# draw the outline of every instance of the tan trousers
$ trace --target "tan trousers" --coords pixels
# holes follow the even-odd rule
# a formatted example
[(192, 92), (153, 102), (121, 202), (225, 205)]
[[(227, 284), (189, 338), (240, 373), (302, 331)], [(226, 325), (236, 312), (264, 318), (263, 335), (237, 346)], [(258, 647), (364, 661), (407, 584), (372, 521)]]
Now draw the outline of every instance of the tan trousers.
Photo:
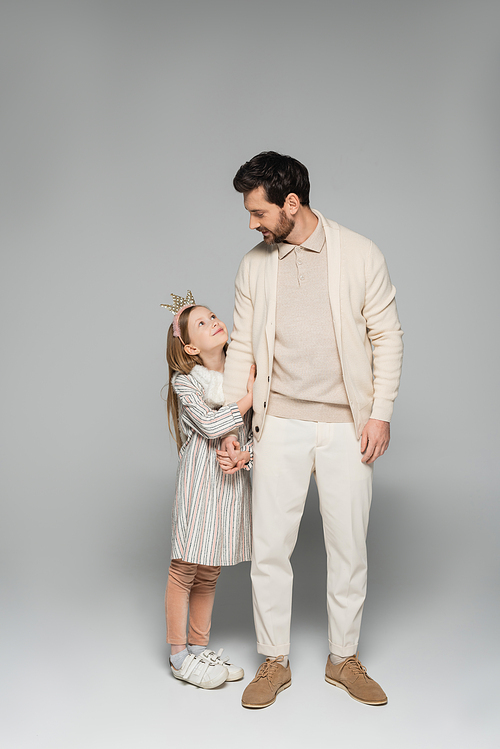
[[(178, 559), (171, 561), (165, 597), (165, 608), (167, 631), (167, 643), (175, 645), (184, 645), (188, 643), (194, 645), (208, 645), (211, 625), (211, 619), (215, 594), (215, 586), (221, 570), (220, 566), (201, 565), (190, 563)], [(189, 631), (186, 638), (186, 634), (189, 612)]]
[(330, 652), (347, 657), (357, 651), (366, 586), (367, 570), (366, 541), (372, 484), (372, 467), (361, 463), (360, 444), (356, 437), (353, 423), (322, 423), (285, 419), (267, 416), (261, 441), (254, 443), (252, 588), (258, 652), (268, 656), (288, 655), (290, 647), (290, 629), (293, 573), (290, 560), (296, 542), (312, 472), (317, 482), (327, 556), (327, 594), (328, 632)]

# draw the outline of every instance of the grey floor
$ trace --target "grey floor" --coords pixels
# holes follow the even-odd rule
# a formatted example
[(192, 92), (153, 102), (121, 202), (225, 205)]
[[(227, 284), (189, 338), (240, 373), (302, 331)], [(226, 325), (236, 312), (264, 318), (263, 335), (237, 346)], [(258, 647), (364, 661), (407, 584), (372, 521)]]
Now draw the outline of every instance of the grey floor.
[[(217, 747), (221, 745), (330, 746), (421, 748), (492, 749), (499, 745), (499, 723), (496, 712), (498, 649), (486, 622), (493, 621), (495, 600), (489, 608), (486, 578), (481, 584), (471, 569), (457, 568), (454, 580), (443, 563), (437, 577), (432, 574), (433, 555), (439, 554), (439, 534), (445, 530), (446, 518), (434, 515), (434, 534), (420, 531), (417, 522), (420, 512), (412, 514), (400, 495), (401, 513), (394, 512), (395, 496), (375, 497), (370, 530), (370, 582), (363, 624), (361, 658), (389, 695), (388, 706), (377, 708), (361, 705), (324, 681), (326, 650), (326, 619), (324, 603), (324, 557), (316, 491), (312, 486), (294, 558), (296, 569), (291, 662), (294, 682), (270, 708), (248, 712), (240, 706), (241, 691), (261, 661), (254, 648), (248, 564), (223, 570), (216, 598), (211, 645), (222, 648), (247, 671), (244, 680), (209, 692), (175, 681), (169, 671), (164, 640), (163, 595), (168, 558), (162, 538), (168, 519), (160, 497), (150, 507), (149, 524), (149, 535), (141, 536), (142, 528), (130, 522), (129, 554), (120, 543), (115, 561), (102, 568), (90, 556), (84, 566), (52, 566), (52, 579), (9, 592), (4, 641), (1, 746), (10, 749), (91, 749), (181, 746)], [(450, 566), (459, 558), (448, 545)], [(384, 549), (377, 545), (379, 536), (386, 539)], [(417, 541), (425, 538), (425, 550)]]

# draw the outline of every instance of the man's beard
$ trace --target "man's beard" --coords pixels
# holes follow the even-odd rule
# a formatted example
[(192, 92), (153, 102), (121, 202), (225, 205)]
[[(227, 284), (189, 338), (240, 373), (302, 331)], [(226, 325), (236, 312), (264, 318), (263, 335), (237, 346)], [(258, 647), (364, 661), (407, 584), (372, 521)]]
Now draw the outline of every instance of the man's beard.
[(283, 241), (287, 238), (294, 228), (295, 222), (293, 218), (288, 218), (284, 209), (281, 209), (278, 223), (275, 229), (272, 233), (272, 239), (267, 244), (284, 242)]

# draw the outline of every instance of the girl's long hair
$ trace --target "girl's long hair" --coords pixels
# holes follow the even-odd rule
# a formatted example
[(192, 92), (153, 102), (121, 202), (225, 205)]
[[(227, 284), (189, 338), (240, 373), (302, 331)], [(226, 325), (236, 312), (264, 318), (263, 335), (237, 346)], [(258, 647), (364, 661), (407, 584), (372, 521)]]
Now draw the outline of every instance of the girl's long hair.
[[(168, 330), (167, 338), (166, 355), (169, 371), (169, 377), (167, 395), (167, 414), (169, 430), (176, 442), (179, 451), (183, 442), (180, 432), (179, 425), (179, 414), (178, 399), (172, 384), (172, 378), (175, 373), (189, 374), (196, 364), (204, 365), (200, 355), (190, 355), (185, 352), (184, 345), (179, 338), (173, 335), (173, 324), (171, 324)], [(195, 305), (184, 310), (179, 317), (179, 328), (181, 337), (185, 344), (189, 344), (188, 323), (189, 316), (192, 310), (202, 305)]]

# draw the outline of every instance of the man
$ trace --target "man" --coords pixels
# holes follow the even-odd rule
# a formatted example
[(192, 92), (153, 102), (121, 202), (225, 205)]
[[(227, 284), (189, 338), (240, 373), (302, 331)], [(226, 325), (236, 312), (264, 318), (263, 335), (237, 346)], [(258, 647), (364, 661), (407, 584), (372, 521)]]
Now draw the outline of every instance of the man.
[[(327, 556), (327, 595), (329, 650), (325, 679), (366, 704), (385, 705), (387, 697), (356, 657), (366, 586), (366, 536), (371, 498), (372, 465), (388, 449), (393, 402), (398, 392), (402, 358), (402, 334), (395, 302), (395, 294), (383, 256), (373, 242), (327, 219), (310, 207), (308, 169), (295, 159), (272, 152), (263, 152), (242, 166), (234, 178), (235, 189), (244, 195), (244, 205), (250, 215), (250, 228), (261, 232), (263, 240), (243, 258), (236, 278), (234, 324), (225, 370), (224, 387), (227, 402), (235, 401), (243, 395), (250, 365), (257, 364), (253, 406), (254, 456), (252, 588), (258, 651), (267, 657), (243, 695), (242, 705), (257, 709), (274, 703), (277, 694), (292, 684), (288, 661), (293, 574), (290, 564), (312, 472), (317, 481)], [(227, 437), (222, 448), (232, 454), (232, 436)]]

